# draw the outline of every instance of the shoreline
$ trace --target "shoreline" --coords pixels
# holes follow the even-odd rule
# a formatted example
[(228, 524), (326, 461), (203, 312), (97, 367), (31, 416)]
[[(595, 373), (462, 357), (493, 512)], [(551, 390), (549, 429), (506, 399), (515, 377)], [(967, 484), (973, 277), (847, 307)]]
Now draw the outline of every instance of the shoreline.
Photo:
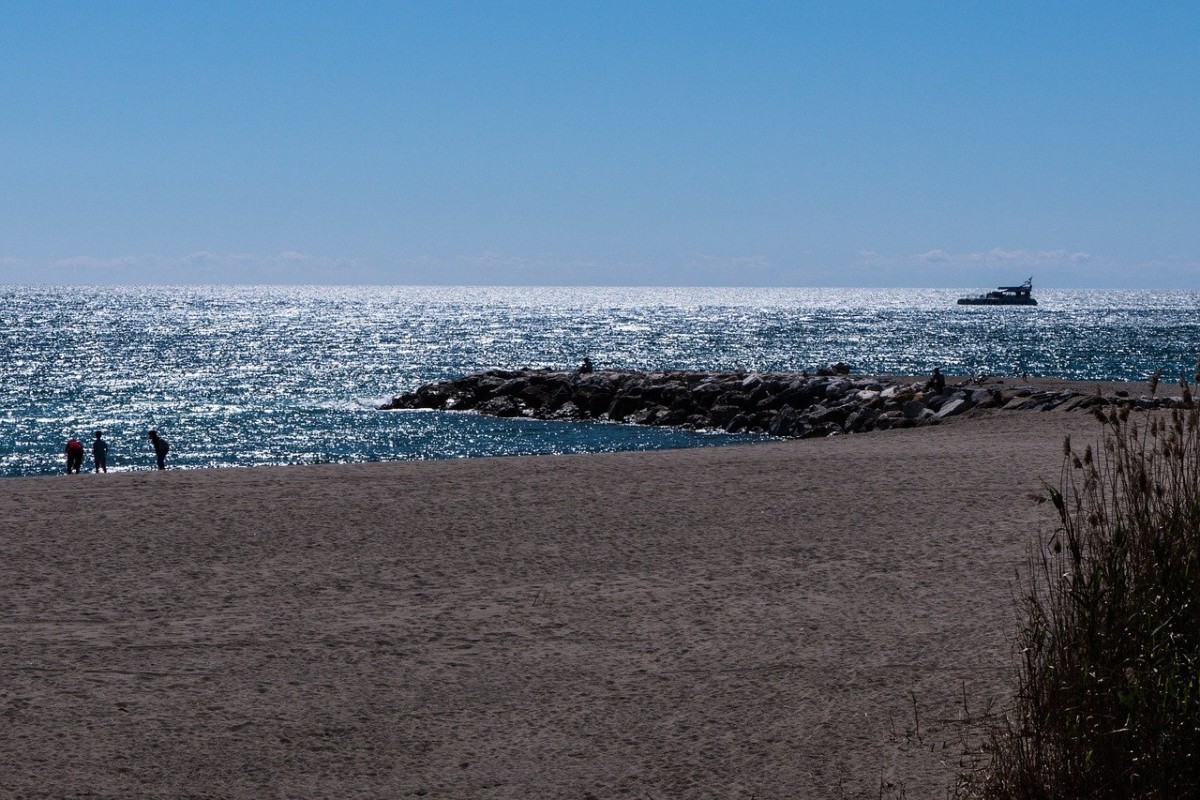
[[(1083, 380), (1043, 377), (999, 377), (993, 374), (983, 379), (968, 379), (947, 375), (948, 396), (957, 391), (969, 391), (1002, 387), (1011, 394), (1014, 390), (1029, 389), (1039, 392), (1065, 392), (1080, 396), (1102, 395), (1110, 400), (1124, 394), (1123, 401), (1134, 402), (1148, 397), (1148, 381)], [(457, 461), (464, 456), (449, 455), (441, 458), (399, 459), (395, 461), (323, 462), (277, 464), (223, 464), (180, 467), (168, 461), (168, 471), (219, 469), (266, 469), (278, 467), (308, 467), (322, 463), (341, 465), (376, 463), (406, 463), (410, 461)], [(884, 375), (852, 374), (847, 377), (861, 381), (876, 381), (888, 385), (911, 386), (921, 385), (928, 379), (911, 375)], [(55, 469), (27, 475), (0, 475), (1, 482), (65, 475), (59, 463)], [(977, 416), (997, 409), (968, 407), (964, 412), (940, 417), (934, 423), (946, 423), (958, 420), (960, 416)], [(582, 452), (568, 453), (527, 453), (523, 455), (497, 455), (465, 456), (469, 459), (482, 458), (541, 457), (559, 455), (587, 455)], [(1178, 385), (1161, 384), (1157, 396), (1159, 401), (1178, 402)], [(111, 471), (114, 476), (151, 470), (153, 465), (114, 465)], [(583, 420), (556, 419), (547, 421), (568, 423), (577, 422), (601, 422), (638, 427), (638, 422), (615, 422), (611, 420)], [(721, 445), (734, 447), (761, 444), (761, 439)], [(719, 428), (709, 428), (707, 432), (718, 435), (722, 433)], [(656, 450), (629, 450), (613, 452), (656, 452)], [(1084, 415), (1085, 409), (1067, 409)], [(773, 437), (770, 441), (780, 440), (788, 437)], [(1059, 414), (1065, 409), (1053, 409)], [(586, 451), (596, 453), (614, 451)], [(674, 450), (673, 446), (661, 450)], [(83, 473), (92, 474), (90, 468)]]

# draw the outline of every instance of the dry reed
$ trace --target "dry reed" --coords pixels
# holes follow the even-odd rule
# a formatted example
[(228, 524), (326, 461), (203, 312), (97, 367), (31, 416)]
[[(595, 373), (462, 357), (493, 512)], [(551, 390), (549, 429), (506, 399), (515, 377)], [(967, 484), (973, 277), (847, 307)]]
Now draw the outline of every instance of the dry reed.
[(1103, 424), (1102, 446), (1080, 452), (1066, 439), (1060, 487), (1048, 487), (1043, 498), (1055, 505), (1060, 525), (1033, 555), (1022, 590), (1023, 623), (1019, 634), (1018, 693), (1010, 712), (991, 729), (989, 764), (969, 793), (987, 799), (1077, 798), (1106, 799), (1200, 797), (1200, 411), (1194, 408), (1132, 418), (1128, 408), (1109, 407), (1096, 413)]

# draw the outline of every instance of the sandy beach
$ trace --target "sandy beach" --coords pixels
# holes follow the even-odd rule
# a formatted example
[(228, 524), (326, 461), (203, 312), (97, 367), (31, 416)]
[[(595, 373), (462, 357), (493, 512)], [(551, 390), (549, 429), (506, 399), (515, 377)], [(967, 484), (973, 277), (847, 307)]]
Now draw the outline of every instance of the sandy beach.
[(1063, 434), (1094, 442), (1099, 425), (1083, 413), (994, 412), (927, 428), (758, 445), (666, 452), (248, 469), (178, 470), (6, 479), (0, 485), (0, 798), (748, 798), (945, 797), (963, 752), (956, 726), (965, 692), (972, 711), (1012, 691), (1013, 578), (1033, 537), (1052, 528), (1051, 512), (1028, 497), (1059, 475)]

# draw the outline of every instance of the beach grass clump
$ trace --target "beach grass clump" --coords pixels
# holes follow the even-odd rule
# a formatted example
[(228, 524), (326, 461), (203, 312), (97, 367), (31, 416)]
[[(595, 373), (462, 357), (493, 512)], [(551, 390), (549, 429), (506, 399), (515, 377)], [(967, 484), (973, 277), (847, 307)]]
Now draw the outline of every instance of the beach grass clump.
[(1200, 798), (1200, 411), (1194, 408), (1135, 417), (1126, 408), (1097, 411), (1103, 426), (1102, 446), (1078, 452), (1067, 438), (1061, 486), (1047, 488), (1043, 498), (1057, 509), (1058, 529), (1035, 552), (1021, 590), (1022, 622), (1018, 638), (1018, 692), (1012, 708), (991, 730), (989, 763), (973, 792), (984, 798)]

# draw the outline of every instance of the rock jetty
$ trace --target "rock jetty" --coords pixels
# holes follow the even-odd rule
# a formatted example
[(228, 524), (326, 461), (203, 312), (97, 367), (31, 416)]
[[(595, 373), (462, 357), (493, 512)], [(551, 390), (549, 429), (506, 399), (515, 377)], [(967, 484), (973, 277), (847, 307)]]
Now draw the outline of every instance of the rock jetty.
[(1029, 386), (1008, 386), (985, 378), (964, 380), (937, 393), (922, 380), (851, 376), (847, 366), (839, 364), (814, 374), (797, 373), (665, 371), (651, 372), (612, 370), (587, 372), (541, 369), (493, 370), (427, 385), (396, 396), (380, 409), (426, 409), (468, 411), (499, 417), (526, 417), (547, 420), (601, 420), (633, 424), (758, 433), (795, 439), (935, 424), (951, 417), (985, 409), (1050, 411), (1074, 411), (1116, 404), (1153, 408), (1177, 406), (1192, 398), (1129, 398), (1126, 391), (1109, 396), (1072, 390), (1048, 391)]

